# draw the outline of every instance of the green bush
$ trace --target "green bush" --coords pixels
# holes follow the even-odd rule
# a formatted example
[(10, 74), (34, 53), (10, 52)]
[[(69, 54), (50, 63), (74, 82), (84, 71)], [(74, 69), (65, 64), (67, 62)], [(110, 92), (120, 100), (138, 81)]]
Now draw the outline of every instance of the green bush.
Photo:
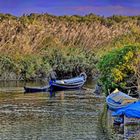
[(15, 60), (15, 59), (11, 57), (11, 58), (7, 56), (1, 56), (0, 59), (0, 74), (2, 77), (3, 73), (7, 72), (8, 73), (12, 72), (16, 74), (17, 76), (22, 75), (22, 78), (26, 79), (25, 80), (38, 77), (40, 74), (45, 73), (47, 74), (51, 67), (50, 66), (47, 60), (45, 60), (41, 57), (39, 56), (29, 55), (31, 56), (26, 56), (19, 58), (21, 59)]
[(131, 82), (135, 82), (136, 81), (136, 77), (133, 81), (129, 81), (130, 78), (134, 76), (136, 72), (136, 68), (138, 61), (138, 57), (137, 57), (139, 53), (140, 47), (138, 46), (125, 46), (125, 47), (117, 49), (114, 50), (108, 53), (101, 58), (98, 64), (98, 68), (101, 74), (100, 81), (102, 82), (104, 89), (105, 93), (108, 94), (108, 90), (114, 89), (116, 88), (120, 88), (123, 90), (124, 90), (128, 87), (126, 86), (131, 86)]
[(88, 54), (84, 51), (83, 52), (80, 48), (68, 47), (63, 47), (58, 49), (57, 47), (55, 48), (56, 47), (51, 48), (49, 46), (46, 50), (46, 54), (45, 54), (44, 58), (48, 59), (49, 63), (51, 66), (56, 65), (58, 65), (57, 69), (58, 75), (62, 76), (67, 75), (69, 75), (70, 76), (79, 74), (79, 70), (82, 68), (84, 68), (87, 72), (87, 74), (91, 74), (91, 72), (94, 68), (95, 70), (95, 56), (92, 52)]
[(34, 56), (27, 56), (25, 57), (21, 60), (20, 60), (19, 64), (18, 64), (20, 68), (22, 73), (24, 73), (25, 77), (25, 79), (35, 78), (43, 72), (46, 73), (50, 70), (50, 66), (48, 62), (41, 57), (40, 56), (36, 56), (32, 55)]
[(15, 70), (15, 63), (14, 62), (10, 57), (6, 56), (0, 56), (0, 74), (1, 74), (6, 71), (10, 71), (8, 72), (13, 71)]

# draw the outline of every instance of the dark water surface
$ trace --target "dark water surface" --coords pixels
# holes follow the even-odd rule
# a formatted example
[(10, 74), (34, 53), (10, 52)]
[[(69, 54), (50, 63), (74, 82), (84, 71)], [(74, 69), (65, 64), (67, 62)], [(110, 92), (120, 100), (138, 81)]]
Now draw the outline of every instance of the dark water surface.
[[(16, 83), (10, 82), (12, 83), (1, 83), (0, 86), (0, 140), (99, 140), (102, 134), (99, 128), (100, 124), (98, 118), (102, 111), (103, 107), (104, 99), (97, 97), (90, 91), (79, 90), (75, 91), (63, 91), (52, 94), (51, 97), (49, 93), (40, 93), (24, 94), (23, 85), (26, 83)], [(90, 83), (89, 86), (94, 88), (94, 84)], [(33, 83), (33, 85), (40, 85), (37, 83)], [(103, 140), (103, 136), (102, 139)]]

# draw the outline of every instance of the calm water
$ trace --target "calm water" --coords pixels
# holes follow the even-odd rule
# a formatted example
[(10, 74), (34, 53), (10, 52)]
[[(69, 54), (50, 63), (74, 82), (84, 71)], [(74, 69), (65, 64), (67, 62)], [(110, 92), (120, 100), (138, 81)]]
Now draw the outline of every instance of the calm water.
[[(49, 93), (40, 93), (24, 94), (23, 88), (22, 88), (25, 83), (16, 83), (10, 82), (12, 83), (0, 83), (0, 140), (99, 140), (104, 138), (102, 133), (100, 129), (99, 130), (100, 123), (98, 119), (102, 111), (103, 107), (104, 100), (103, 98), (95, 97), (91, 91), (85, 91), (83, 90), (59, 92), (52, 94), (51, 97)], [(91, 83), (86, 86), (94, 88), (94, 84)], [(33, 83), (33, 85), (38, 85), (38, 83)]]

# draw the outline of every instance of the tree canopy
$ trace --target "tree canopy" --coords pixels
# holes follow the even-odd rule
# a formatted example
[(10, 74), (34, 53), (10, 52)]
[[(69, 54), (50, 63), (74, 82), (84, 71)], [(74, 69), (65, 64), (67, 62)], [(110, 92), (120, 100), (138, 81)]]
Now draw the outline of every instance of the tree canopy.
[(100, 71), (101, 75), (100, 79), (103, 85), (104, 89), (107, 95), (109, 89), (110, 90), (117, 88), (121, 88), (121, 89), (126, 91), (127, 89), (131, 90), (133, 87), (138, 86), (137, 75), (138, 71), (139, 71), (138, 67), (140, 59), (139, 58), (140, 50), (140, 46), (136, 46), (130, 45), (132, 46), (125, 46), (122, 48), (116, 49), (108, 53), (101, 58), (98, 64), (98, 68)]

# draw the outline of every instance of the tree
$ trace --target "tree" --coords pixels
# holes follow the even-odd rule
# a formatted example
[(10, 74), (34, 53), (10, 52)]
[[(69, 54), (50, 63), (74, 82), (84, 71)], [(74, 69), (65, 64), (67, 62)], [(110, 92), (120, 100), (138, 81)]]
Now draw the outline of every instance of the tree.
[(101, 75), (100, 80), (102, 83), (106, 94), (108, 94), (108, 90), (112, 90), (116, 88), (120, 88), (120, 89), (125, 91), (132, 90), (137, 87), (138, 87), (138, 84), (137, 75), (139, 71), (139, 61), (140, 47), (131, 45), (132, 46), (125, 46), (122, 48), (116, 49), (108, 53), (102, 57), (98, 64), (98, 68), (100, 71)]

